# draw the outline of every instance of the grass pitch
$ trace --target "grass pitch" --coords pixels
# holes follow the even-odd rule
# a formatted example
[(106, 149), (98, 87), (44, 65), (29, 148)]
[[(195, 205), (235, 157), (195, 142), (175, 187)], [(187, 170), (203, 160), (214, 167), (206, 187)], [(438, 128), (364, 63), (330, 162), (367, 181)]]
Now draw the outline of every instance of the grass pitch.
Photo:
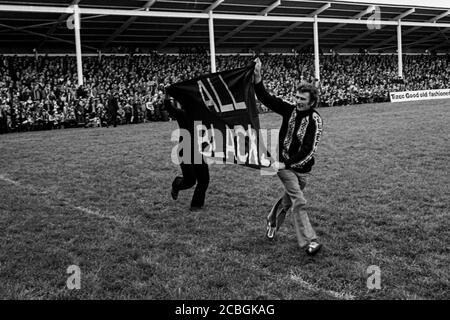
[[(170, 200), (169, 189), (172, 179), (180, 170), (170, 162), (170, 135), (177, 123), (151, 123), (113, 128), (79, 129), (0, 135), (0, 298), (39, 299), (263, 299), (422, 299), (450, 298), (450, 283), (448, 273), (450, 251), (449, 192), (450, 135), (449, 116), (450, 100), (426, 101), (319, 109), (324, 121), (324, 134), (316, 156), (316, 162), (306, 190), (310, 218), (325, 247), (317, 257), (309, 258), (298, 249), (292, 220), (288, 217), (275, 242), (265, 241), (265, 218), (269, 209), (282, 192), (282, 186), (277, 177), (260, 176), (259, 171), (235, 165), (211, 167), (211, 181), (207, 196), (207, 208), (202, 212), (189, 213), (188, 208), (192, 191), (182, 192), (177, 202)], [(81, 290), (67, 290), (67, 267), (74, 264), (81, 268)], [(369, 290), (366, 285), (370, 265), (380, 266), (381, 274), (381, 290)], [(275, 114), (261, 115), (261, 127), (278, 128), (281, 119)]]

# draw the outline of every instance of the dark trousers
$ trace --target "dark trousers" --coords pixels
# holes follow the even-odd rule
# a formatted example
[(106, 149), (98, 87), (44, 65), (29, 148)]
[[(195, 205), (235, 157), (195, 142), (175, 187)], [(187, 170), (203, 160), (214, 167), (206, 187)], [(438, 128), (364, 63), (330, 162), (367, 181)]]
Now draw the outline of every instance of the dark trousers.
[(0, 119), (0, 133), (8, 133), (9, 130), (8, 125), (7, 119), (6, 116), (1, 118)]
[(112, 112), (110, 116), (110, 122), (109, 124), (114, 126), (115, 128), (117, 125), (117, 116), (118, 116), (117, 112)]
[(184, 190), (188, 189), (196, 185), (191, 203), (191, 207), (203, 207), (205, 199), (205, 194), (209, 184), (209, 169), (207, 163), (199, 164), (187, 164), (181, 163), (180, 166), (182, 171), (183, 177), (179, 176), (174, 179), (172, 186), (176, 191)]
[(131, 114), (127, 114), (125, 115), (126, 123), (127, 124), (131, 124), (131, 122), (132, 114), (130, 113)]

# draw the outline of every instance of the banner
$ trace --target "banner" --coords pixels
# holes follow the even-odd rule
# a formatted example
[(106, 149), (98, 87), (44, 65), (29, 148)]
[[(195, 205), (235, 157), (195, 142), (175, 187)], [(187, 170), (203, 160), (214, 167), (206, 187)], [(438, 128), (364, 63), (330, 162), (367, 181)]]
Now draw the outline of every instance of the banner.
[(439, 99), (450, 98), (450, 89), (437, 89), (433, 90), (427, 90), (411, 91), (397, 92), (393, 92), (389, 93), (391, 103), (392, 102), (396, 102), (411, 101), (420, 100)]
[[(266, 167), (270, 165), (269, 156), (260, 140), (260, 125), (252, 81), (254, 70), (254, 63), (246, 67), (203, 75), (197, 78), (173, 84), (167, 89), (167, 93), (176, 100), (195, 122), (196, 132), (199, 136), (194, 139), (201, 146), (201, 154), (217, 163), (234, 163), (256, 168)], [(203, 147), (205, 143), (209, 145), (208, 148)]]

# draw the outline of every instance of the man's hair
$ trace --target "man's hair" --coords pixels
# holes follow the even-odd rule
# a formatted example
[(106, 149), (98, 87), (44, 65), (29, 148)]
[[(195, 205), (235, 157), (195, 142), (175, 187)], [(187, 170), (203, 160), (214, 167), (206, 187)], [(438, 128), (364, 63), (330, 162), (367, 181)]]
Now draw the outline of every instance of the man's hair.
[(318, 106), (319, 100), (319, 94), (318, 90), (314, 85), (306, 83), (302, 84), (301, 84), (296, 88), (296, 92), (303, 93), (309, 93), (310, 95), (310, 99), (311, 107), (314, 108)]

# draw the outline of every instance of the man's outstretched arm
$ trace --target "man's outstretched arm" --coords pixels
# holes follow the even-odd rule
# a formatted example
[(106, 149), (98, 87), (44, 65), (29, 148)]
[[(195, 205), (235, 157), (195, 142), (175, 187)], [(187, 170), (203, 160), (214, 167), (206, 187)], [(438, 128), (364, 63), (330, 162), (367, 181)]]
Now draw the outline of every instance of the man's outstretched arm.
[(277, 113), (282, 115), (288, 112), (289, 108), (287, 108), (288, 104), (281, 99), (273, 96), (268, 93), (263, 84), (261, 72), (261, 62), (259, 58), (255, 59), (256, 65), (255, 63), (254, 80), (254, 86), (256, 95), (260, 102), (273, 111)]

